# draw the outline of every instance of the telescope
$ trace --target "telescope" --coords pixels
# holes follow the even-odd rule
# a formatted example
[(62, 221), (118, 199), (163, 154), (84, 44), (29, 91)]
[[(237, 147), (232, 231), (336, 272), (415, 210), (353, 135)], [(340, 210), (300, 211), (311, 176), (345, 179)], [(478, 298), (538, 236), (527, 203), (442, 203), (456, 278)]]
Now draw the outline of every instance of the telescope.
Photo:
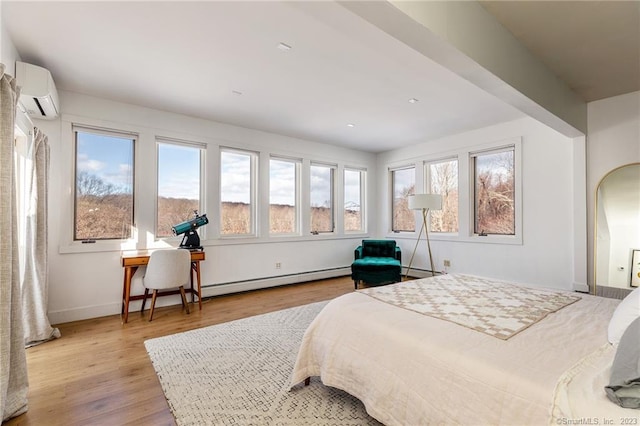
[(194, 210), (194, 218), (176, 225), (172, 226), (172, 231), (174, 235), (179, 235), (184, 234), (180, 247), (181, 248), (192, 250), (201, 250), (200, 239), (196, 231), (196, 229), (209, 223), (206, 214), (199, 215), (197, 210)]

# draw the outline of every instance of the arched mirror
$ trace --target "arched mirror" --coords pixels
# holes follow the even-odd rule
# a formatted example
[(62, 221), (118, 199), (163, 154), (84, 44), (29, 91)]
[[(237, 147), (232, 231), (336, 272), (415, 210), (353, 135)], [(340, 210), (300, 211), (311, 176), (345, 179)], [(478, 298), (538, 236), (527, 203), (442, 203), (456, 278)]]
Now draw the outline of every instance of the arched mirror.
[(632, 290), (640, 285), (640, 163), (634, 163), (617, 168), (608, 173), (599, 183), (596, 194), (595, 219), (595, 244), (594, 275), (596, 287), (596, 294), (608, 297), (622, 298)]

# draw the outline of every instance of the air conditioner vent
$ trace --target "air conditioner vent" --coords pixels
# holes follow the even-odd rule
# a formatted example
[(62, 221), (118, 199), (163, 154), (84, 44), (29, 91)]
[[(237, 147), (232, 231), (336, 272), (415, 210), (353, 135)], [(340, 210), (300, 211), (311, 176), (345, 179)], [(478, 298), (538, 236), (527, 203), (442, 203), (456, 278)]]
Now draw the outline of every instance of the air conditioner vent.
[(59, 114), (59, 102), (56, 87), (50, 72), (46, 69), (38, 66), (17, 61), (16, 64), (16, 76), (17, 84), (21, 89), (19, 103), (21, 110), (33, 118), (42, 119), (55, 119)]

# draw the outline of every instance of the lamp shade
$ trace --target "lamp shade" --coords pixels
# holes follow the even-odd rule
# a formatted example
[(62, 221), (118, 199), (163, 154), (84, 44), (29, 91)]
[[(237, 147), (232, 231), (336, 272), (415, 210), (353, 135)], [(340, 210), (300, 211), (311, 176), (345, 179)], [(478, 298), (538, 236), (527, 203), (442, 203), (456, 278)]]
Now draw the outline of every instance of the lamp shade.
[(442, 196), (439, 194), (416, 194), (408, 196), (408, 205), (409, 209), (414, 210), (430, 209), (431, 210), (442, 210)]

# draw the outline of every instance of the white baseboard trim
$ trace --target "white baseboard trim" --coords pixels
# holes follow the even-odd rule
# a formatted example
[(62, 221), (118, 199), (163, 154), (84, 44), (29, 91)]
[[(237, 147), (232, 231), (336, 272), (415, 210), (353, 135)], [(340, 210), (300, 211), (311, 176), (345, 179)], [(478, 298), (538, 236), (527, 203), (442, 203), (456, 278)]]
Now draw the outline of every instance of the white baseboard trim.
[[(351, 273), (350, 266), (331, 269), (251, 280), (202, 286), (202, 298), (284, 285), (345, 276)], [(56, 311), (48, 311), (49, 322), (54, 325), (64, 323), (120, 314), (121, 310), (121, 301), (100, 305), (94, 305)], [(180, 299), (178, 295), (159, 298), (156, 306), (166, 306), (180, 303)], [(131, 301), (128, 312), (138, 311), (141, 305), (141, 301)]]
[(54, 326), (58, 324), (94, 318), (119, 314), (121, 309), (121, 303), (111, 303), (103, 305), (94, 305), (58, 311), (49, 311), (48, 316), (50, 323)]
[[(431, 271), (429, 270), (421, 269), (417, 269), (412, 267), (409, 271), (409, 276), (415, 278), (423, 278), (432, 277), (433, 275)], [(401, 267), (403, 268), (402, 277), (404, 278), (407, 272), (407, 268), (405, 266)], [(435, 274), (437, 275), (441, 275), (444, 273), (442, 272), (436, 271)]]
[(222, 283), (213, 285), (203, 286), (203, 297), (210, 297), (233, 293), (248, 291), (284, 285), (331, 278), (339, 277), (351, 274), (350, 267), (343, 267), (327, 270), (322, 270), (296, 274), (244, 281)]
[(583, 283), (578, 283), (574, 282), (573, 285), (574, 292), (575, 291), (589, 293), (590, 291), (589, 287), (587, 284)]

